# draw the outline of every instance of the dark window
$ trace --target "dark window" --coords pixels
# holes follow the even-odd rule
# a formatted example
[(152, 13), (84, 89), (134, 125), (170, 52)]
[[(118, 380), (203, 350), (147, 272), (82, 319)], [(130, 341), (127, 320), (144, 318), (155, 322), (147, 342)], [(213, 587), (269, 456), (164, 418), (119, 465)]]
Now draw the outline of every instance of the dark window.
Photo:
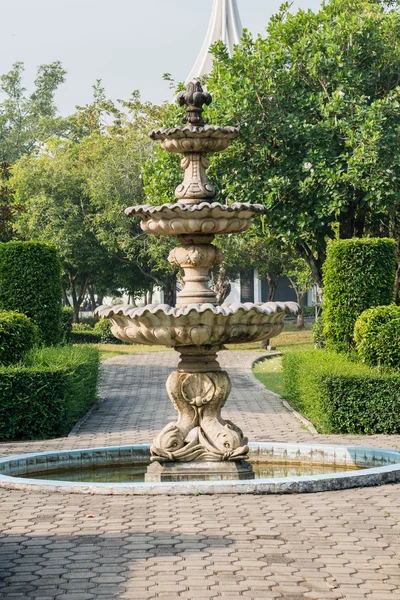
[(241, 300), (242, 303), (250, 302), (254, 302), (254, 271), (247, 272), (242, 272), (240, 275)]

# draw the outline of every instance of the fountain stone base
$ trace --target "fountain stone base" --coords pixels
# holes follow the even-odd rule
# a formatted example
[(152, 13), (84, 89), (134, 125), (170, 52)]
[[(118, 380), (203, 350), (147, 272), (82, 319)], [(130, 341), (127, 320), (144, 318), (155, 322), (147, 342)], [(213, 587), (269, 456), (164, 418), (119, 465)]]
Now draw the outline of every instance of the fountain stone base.
[(203, 461), (187, 463), (161, 463), (155, 462), (148, 467), (145, 477), (145, 483), (160, 482), (221, 481), (242, 480), (251, 480), (255, 478), (254, 470), (251, 464), (244, 460), (239, 461), (211, 462), (203, 462)]
[[(178, 414), (178, 420), (168, 424), (155, 439), (151, 448), (151, 462), (162, 464), (171, 463), (177, 466), (178, 471), (183, 468), (187, 470), (186, 464), (194, 465), (195, 473), (199, 472), (198, 462), (214, 465), (214, 471), (224, 473), (228, 467), (220, 466), (232, 461), (231, 473), (237, 472), (238, 467), (234, 464), (247, 460), (249, 450), (248, 442), (240, 428), (230, 421), (223, 419), (221, 413), (231, 390), (231, 382), (227, 372), (221, 370), (216, 357), (216, 347), (181, 347), (181, 360), (176, 371), (172, 372), (167, 381), (167, 392)], [(164, 472), (155, 466), (153, 472)]]

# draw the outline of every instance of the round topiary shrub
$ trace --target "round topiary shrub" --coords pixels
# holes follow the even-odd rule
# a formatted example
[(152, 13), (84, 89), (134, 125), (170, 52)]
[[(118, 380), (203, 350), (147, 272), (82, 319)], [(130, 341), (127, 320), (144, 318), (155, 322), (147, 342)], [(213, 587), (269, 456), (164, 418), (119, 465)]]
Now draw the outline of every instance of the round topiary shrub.
[[(357, 352), (361, 359), (368, 364), (373, 365), (400, 366), (400, 362), (396, 362), (396, 357), (400, 351), (400, 346), (396, 350), (395, 344), (397, 337), (398, 324), (400, 319), (400, 307), (393, 304), (385, 306), (379, 306), (371, 308), (363, 312), (359, 317), (356, 322), (354, 330), (354, 339)], [(393, 332), (390, 331), (393, 325)]]
[(106, 344), (123, 344), (123, 342), (114, 336), (111, 331), (112, 324), (109, 320), (105, 319), (100, 319), (95, 325), (94, 330), (101, 333), (101, 343)]
[(378, 334), (377, 345), (377, 356), (379, 364), (396, 369), (400, 369), (400, 318), (390, 321), (382, 326)]
[(0, 308), (20, 312), (26, 315), (38, 326), (40, 342), (45, 345), (56, 345), (62, 340), (61, 315), (61, 264), (56, 248), (48, 244), (30, 241), (26, 242), (12, 241), (5, 243), (0, 243)]
[(19, 362), (33, 346), (37, 343), (38, 337), (38, 333), (37, 328), (28, 317), (18, 312), (10, 311), (0, 310), (0, 365), (8, 365)]

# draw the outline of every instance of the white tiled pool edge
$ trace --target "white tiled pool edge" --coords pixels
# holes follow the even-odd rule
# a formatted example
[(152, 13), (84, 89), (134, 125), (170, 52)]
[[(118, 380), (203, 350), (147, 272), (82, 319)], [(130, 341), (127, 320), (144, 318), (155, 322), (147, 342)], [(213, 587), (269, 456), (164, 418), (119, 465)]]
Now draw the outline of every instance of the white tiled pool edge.
[[(121, 456), (121, 461), (148, 457), (150, 447), (146, 445), (95, 448), (47, 452), (6, 457), (0, 459), (0, 487), (10, 489), (71, 494), (116, 495), (187, 495), (210, 494), (273, 494), (310, 493), (380, 485), (400, 481), (400, 450), (355, 446), (260, 442), (250, 444), (252, 460), (260, 459), (275, 462), (287, 461), (293, 464), (322, 464), (365, 465), (363, 469), (358, 470), (292, 477), (259, 479), (250, 481), (211, 481), (164, 483), (107, 483), (63, 482), (52, 480), (29, 479), (29, 471), (36, 471), (41, 467), (45, 476), (46, 470), (62, 464), (67, 465), (77, 463), (88, 465), (95, 463), (101, 466)], [(17, 469), (28, 477), (13, 477)]]

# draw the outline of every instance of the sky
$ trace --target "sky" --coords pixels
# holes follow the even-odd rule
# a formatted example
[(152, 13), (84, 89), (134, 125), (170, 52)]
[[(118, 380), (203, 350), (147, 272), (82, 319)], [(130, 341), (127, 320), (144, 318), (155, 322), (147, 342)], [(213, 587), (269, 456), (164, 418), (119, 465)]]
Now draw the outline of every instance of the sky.
[[(128, 99), (133, 90), (139, 89), (143, 99), (156, 103), (171, 99), (171, 92), (161, 76), (168, 71), (176, 81), (186, 80), (203, 43), (211, 14), (213, 0), (0, 0), (1, 35), (0, 40), (0, 74), (7, 73), (17, 60), (25, 63), (25, 87), (31, 89), (38, 65), (60, 60), (68, 72), (66, 83), (57, 92), (56, 101), (63, 116), (72, 113), (76, 105), (83, 105), (91, 101), (93, 83), (100, 78), (106, 89), (107, 96), (113, 99)], [(278, 10), (281, 0), (237, 0), (243, 26), (255, 34), (264, 32), (270, 16)], [(292, 10), (303, 8), (319, 9), (320, 0), (295, 0)]]

